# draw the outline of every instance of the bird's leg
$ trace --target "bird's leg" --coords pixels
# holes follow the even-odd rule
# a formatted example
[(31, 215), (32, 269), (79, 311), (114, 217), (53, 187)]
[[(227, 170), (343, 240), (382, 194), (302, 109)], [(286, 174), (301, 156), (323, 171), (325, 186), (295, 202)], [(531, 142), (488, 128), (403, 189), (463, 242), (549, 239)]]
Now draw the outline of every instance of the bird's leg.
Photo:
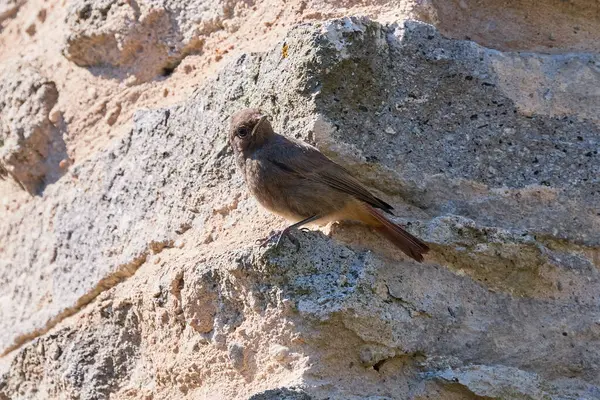
[(277, 237), (277, 241), (275, 247), (279, 246), (283, 237), (286, 236), (290, 239), (291, 242), (295, 244), (296, 248), (299, 249), (299, 243), (296, 238), (290, 235), (290, 231), (293, 229), (298, 228), (305, 224), (309, 223), (320, 218), (320, 215), (315, 215), (300, 221), (287, 227), (280, 232), (276, 232), (267, 238), (259, 241), (260, 247), (263, 247)]

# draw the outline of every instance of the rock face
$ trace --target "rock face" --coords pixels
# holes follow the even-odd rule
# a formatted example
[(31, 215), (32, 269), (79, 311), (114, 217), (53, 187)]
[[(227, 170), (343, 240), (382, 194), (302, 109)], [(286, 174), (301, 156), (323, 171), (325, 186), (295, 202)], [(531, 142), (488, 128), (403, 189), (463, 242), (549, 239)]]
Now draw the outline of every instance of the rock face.
[(599, 52), (600, 48), (600, 13), (598, 13), (598, 3), (594, 0), (547, 0), (543, 2), (510, 0), (499, 2), (492, 0), (471, 1), (467, 0), (422, 0), (415, 9), (419, 18), (434, 23), (443, 34), (460, 39), (469, 38), (484, 45), (503, 50), (539, 51), (546, 53), (562, 53), (566, 50)]
[(49, 113), (58, 100), (58, 92), (54, 83), (45, 79), (34, 69), (26, 65), (17, 65), (3, 69), (0, 81), (0, 112), (2, 116), (0, 123), (0, 178), (5, 178), (8, 174), (20, 185), (29, 192), (33, 194), (43, 187), (45, 183), (54, 181), (60, 176), (59, 163), (65, 156), (65, 145), (60, 131), (49, 121)]
[[(180, 106), (139, 112), (129, 137), (71, 171), (71, 179), (63, 179), (45, 190), (44, 201), (33, 203), (0, 228), (4, 248), (0, 276), (4, 291), (0, 342), (4, 351), (16, 350), (11, 367), (0, 380), (0, 399), (103, 398), (376, 399), (587, 399), (600, 398), (600, 306), (598, 302), (600, 254), (600, 132), (597, 117), (598, 56), (592, 54), (550, 55), (503, 53), (470, 42), (444, 38), (432, 26), (416, 22), (386, 26), (364, 19), (351, 18), (298, 26), (270, 52), (242, 56)], [(314, 143), (397, 208), (398, 221), (432, 245), (425, 264), (413, 263), (362, 226), (335, 224), (328, 232), (297, 232), (300, 250), (287, 243), (277, 249), (258, 250), (253, 241), (283, 223), (264, 213), (246, 193), (225, 140), (229, 114), (245, 106), (260, 106), (271, 114), (275, 129)], [(24, 229), (23, 219), (39, 215), (38, 232)], [(583, 86), (573, 71), (589, 80)]]
[(134, 74), (139, 81), (151, 79), (159, 75), (169, 74), (186, 55), (201, 51), (204, 36), (223, 28), (224, 20), (232, 16), (236, 1), (202, 1), (198, 0), (182, 2), (175, 0), (162, 1), (154, 0), (135, 2), (116, 0), (72, 0), (69, 4), (67, 23), (69, 32), (65, 40), (64, 55), (79, 66), (96, 66), (101, 74), (102, 67), (120, 70), (122, 74)]

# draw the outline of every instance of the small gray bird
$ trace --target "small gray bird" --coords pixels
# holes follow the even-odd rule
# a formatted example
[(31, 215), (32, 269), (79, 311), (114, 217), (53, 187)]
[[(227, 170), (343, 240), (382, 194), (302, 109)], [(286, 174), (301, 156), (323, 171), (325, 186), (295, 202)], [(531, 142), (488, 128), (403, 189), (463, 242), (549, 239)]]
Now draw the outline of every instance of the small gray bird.
[(249, 191), (265, 208), (295, 223), (273, 236), (263, 241), (263, 245), (278, 236), (277, 246), (283, 236), (288, 236), (290, 240), (295, 241), (289, 234), (290, 230), (309, 223), (325, 224), (330, 221), (349, 220), (358, 221), (375, 228), (407, 255), (420, 262), (429, 249), (426, 244), (386, 218), (378, 209), (393, 215), (391, 206), (371, 193), (345, 169), (328, 158), (317, 149), (303, 142), (275, 133), (266, 116), (258, 109), (244, 109), (233, 115), (229, 135), (229, 142), (233, 149), (237, 165), (244, 176)]

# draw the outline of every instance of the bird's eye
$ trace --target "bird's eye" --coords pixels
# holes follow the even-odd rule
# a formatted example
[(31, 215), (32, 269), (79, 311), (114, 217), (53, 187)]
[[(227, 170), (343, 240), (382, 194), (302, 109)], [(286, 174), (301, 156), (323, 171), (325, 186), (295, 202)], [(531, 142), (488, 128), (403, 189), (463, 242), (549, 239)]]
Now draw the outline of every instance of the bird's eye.
[(248, 128), (246, 127), (241, 127), (237, 129), (236, 133), (238, 137), (243, 138), (247, 136), (250, 132)]

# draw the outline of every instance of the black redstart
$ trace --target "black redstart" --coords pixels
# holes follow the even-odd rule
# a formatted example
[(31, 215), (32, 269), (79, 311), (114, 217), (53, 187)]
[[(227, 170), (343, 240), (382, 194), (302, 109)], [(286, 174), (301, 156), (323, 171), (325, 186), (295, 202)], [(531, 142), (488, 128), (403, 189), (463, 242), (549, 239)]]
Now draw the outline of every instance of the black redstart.
[[(359, 221), (373, 227), (384, 235), (403, 252), (419, 262), (423, 261), (423, 256), (429, 249), (426, 244), (386, 218), (379, 210), (391, 214), (392, 207), (371, 193), (345, 169), (328, 158), (317, 149), (303, 142), (275, 133), (266, 116), (258, 109), (244, 109), (233, 115), (229, 135), (229, 141), (234, 151), (236, 162), (244, 177), (250, 193), (267, 209), (296, 223), (279, 232), (277, 245), (284, 235), (288, 235), (289, 230), (310, 223), (324, 224), (330, 221), (348, 220)], [(273, 236), (262, 243), (267, 243)]]

